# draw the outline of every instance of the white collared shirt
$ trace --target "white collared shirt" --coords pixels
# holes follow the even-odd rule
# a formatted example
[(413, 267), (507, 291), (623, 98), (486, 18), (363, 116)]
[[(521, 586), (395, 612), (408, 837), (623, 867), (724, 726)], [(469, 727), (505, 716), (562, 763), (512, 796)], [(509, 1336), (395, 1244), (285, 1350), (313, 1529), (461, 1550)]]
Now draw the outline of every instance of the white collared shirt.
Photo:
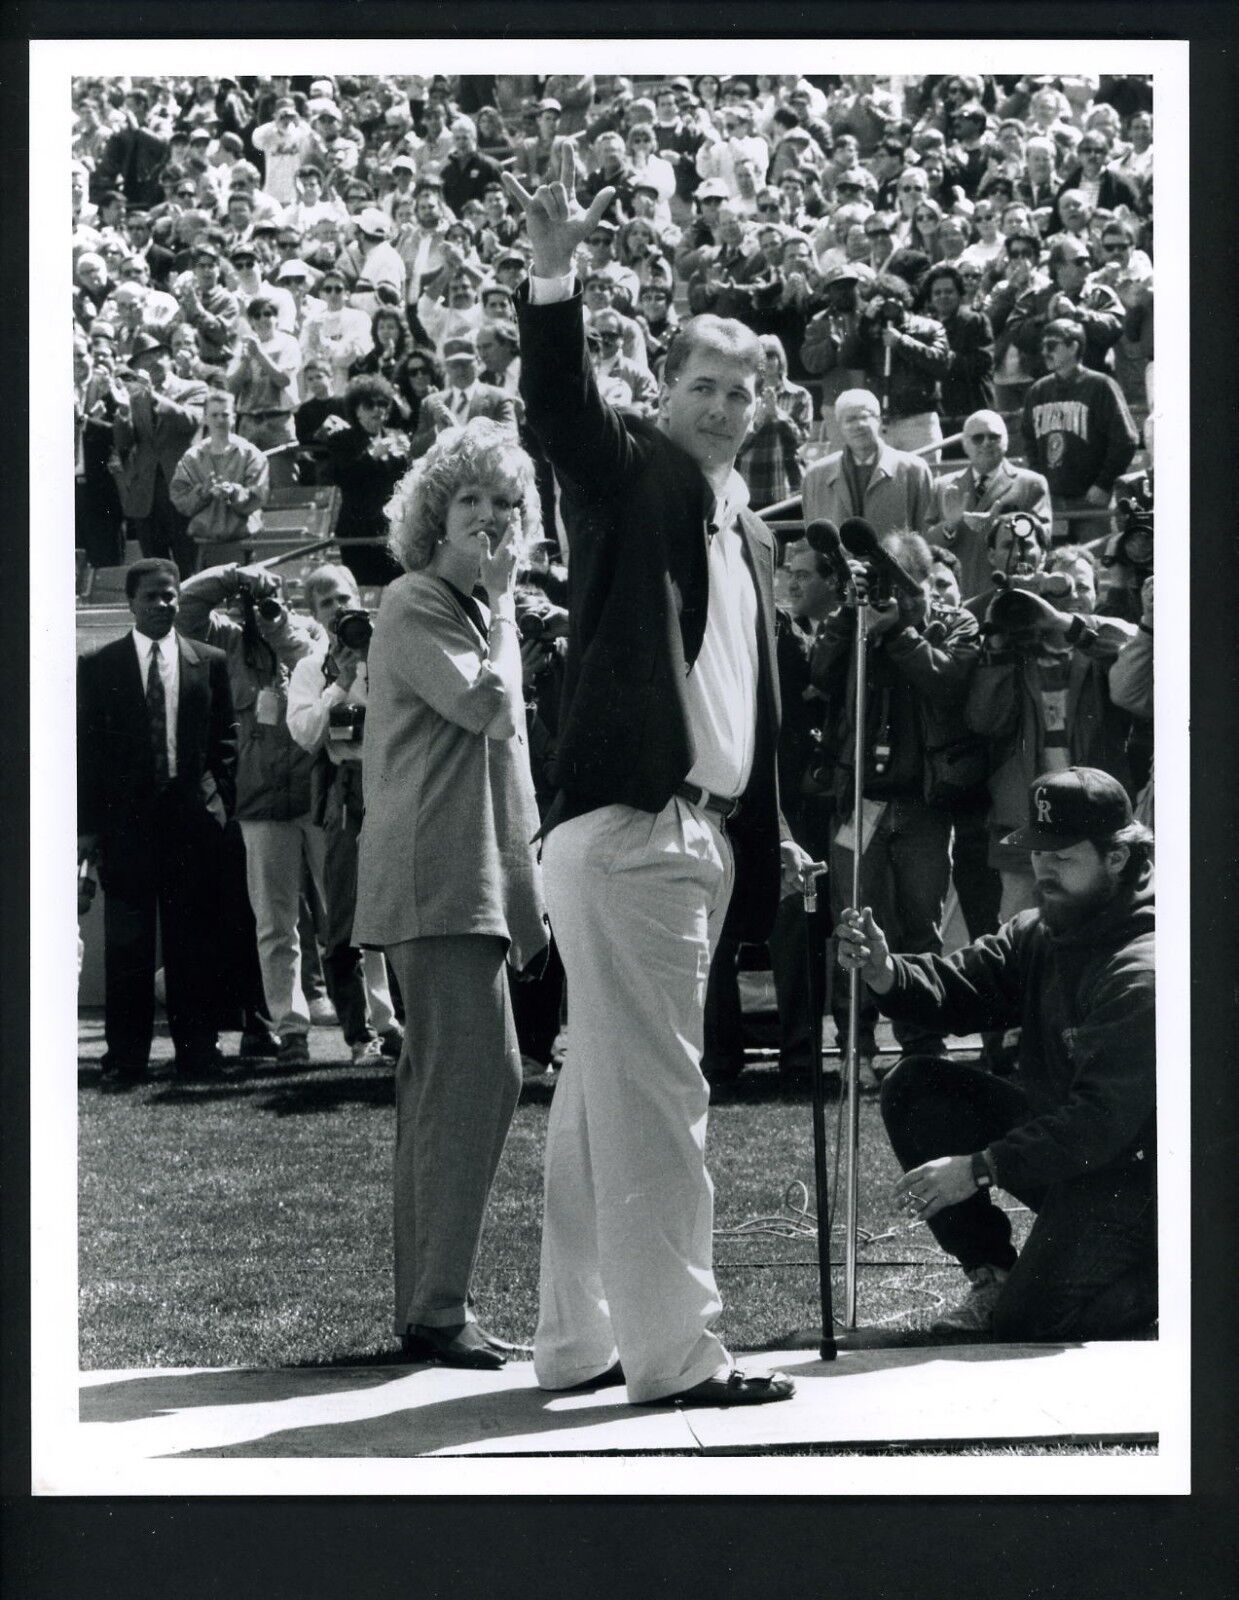
[(168, 770), (170, 778), (177, 776), (177, 755), (176, 732), (179, 697), (180, 665), (178, 637), (174, 630), (157, 642), (134, 628), (132, 635), (139, 663), (143, 693), (145, 697), (152, 650), (158, 645), (160, 654), (160, 670), (164, 691), (166, 719)]
[(748, 503), (748, 487), (734, 470), (716, 514), (717, 530), (709, 540), (707, 623), (701, 647), (685, 684), (685, 705), (695, 758), (685, 781), (729, 798), (739, 797), (747, 786), (754, 758), (758, 686), (757, 597), (754, 581), (746, 563), (742, 538), (736, 526), (738, 513)]

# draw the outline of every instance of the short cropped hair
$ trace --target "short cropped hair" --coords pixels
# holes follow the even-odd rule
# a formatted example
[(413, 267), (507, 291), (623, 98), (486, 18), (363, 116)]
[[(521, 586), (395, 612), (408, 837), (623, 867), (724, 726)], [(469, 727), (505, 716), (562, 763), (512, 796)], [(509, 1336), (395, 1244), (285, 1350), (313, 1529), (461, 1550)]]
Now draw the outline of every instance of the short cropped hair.
[(928, 547), (932, 565), (946, 566), (955, 576), (957, 580), (962, 576), (962, 566), (957, 556), (947, 548), (939, 544), (930, 544)]
[(128, 599), (132, 599), (136, 594), (141, 581), (145, 576), (166, 574), (172, 578), (179, 592), (181, 576), (178, 564), (169, 558), (149, 557), (134, 562), (127, 570), (125, 578), (125, 591)]
[(690, 319), (683, 324), (670, 344), (664, 362), (662, 377), (666, 387), (674, 383), (695, 352), (708, 350), (733, 360), (747, 369), (759, 383), (764, 375), (764, 353), (757, 333), (738, 320), (705, 313)]
[(315, 568), (304, 577), (302, 585), (304, 597), (312, 610), (317, 603), (320, 593), (337, 584), (355, 594), (359, 593), (357, 579), (348, 567), (333, 563), (324, 563)]
[(523, 519), (517, 558), (524, 561), (530, 548), (542, 539), (541, 511), (533, 461), (508, 432), (488, 418), (473, 418), (462, 428), (451, 428), (440, 434), (425, 456), (418, 460), (397, 486), (385, 510), (390, 530), (389, 550), (407, 573), (427, 567), (445, 531), (448, 505), (462, 485), (500, 482), (510, 485)]
[(269, 312), (278, 316), (278, 307), (273, 298), (259, 294), (249, 301), (246, 307), (247, 318), (252, 321), (262, 313)]
[(919, 583), (930, 577), (933, 561), (928, 543), (920, 534), (908, 529), (895, 529), (883, 535), (880, 540), (882, 547), (899, 562), (909, 576)]

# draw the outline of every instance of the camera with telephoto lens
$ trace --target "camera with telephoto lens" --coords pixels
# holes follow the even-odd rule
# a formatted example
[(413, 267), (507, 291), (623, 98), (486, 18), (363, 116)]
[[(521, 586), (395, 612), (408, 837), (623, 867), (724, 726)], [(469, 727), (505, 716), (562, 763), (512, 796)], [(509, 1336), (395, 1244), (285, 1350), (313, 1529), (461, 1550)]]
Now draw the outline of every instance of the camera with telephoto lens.
[(335, 618), (331, 628), (340, 647), (362, 654), (368, 649), (373, 635), (373, 623), (369, 612), (359, 607), (342, 611)]
[(1119, 502), (1118, 511), (1123, 520), (1121, 528), (1107, 540), (1101, 559), (1104, 566), (1126, 566), (1142, 579), (1152, 574), (1154, 566), (1154, 522), (1152, 509), (1132, 499), (1124, 499)]

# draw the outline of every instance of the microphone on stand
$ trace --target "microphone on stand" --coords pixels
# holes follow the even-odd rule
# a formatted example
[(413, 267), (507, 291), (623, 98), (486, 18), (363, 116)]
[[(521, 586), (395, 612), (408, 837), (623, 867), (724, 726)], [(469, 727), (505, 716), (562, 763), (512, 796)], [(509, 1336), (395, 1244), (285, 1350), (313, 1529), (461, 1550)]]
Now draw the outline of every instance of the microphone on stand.
[(883, 577), (893, 591), (899, 591), (909, 596), (921, 596), (921, 587), (881, 544), (871, 524), (862, 518), (853, 517), (845, 520), (840, 530), (840, 539), (845, 549), (872, 569), (875, 575)]
[(843, 548), (839, 530), (833, 522), (825, 519), (817, 519), (807, 525), (805, 534), (806, 540), (815, 553), (825, 556), (830, 563), (842, 597), (846, 595), (854, 580), (847, 556)]

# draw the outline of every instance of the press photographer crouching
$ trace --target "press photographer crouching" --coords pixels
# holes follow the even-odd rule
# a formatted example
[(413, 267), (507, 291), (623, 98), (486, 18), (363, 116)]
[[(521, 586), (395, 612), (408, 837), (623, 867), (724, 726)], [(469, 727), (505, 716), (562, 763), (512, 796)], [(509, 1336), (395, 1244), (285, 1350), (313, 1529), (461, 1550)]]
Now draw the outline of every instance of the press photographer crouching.
[(358, 842), (363, 819), (362, 766), (367, 690), (367, 659), (372, 631), (372, 620), (361, 604), (355, 581), (347, 568), (326, 563), (307, 575), (302, 589), (312, 614), (326, 632), (324, 643), (297, 662), (288, 689), (287, 724), (294, 741), (316, 759), (311, 775), (311, 818), (325, 833), (323, 880), (326, 917), (324, 968), (332, 1001), (355, 1066), (398, 1058), (404, 1035), (394, 1015), (385, 960), (381, 951), (362, 952), (351, 940), (356, 897)]
[[(1027, 823), (1005, 842), (1031, 852), (1036, 905), (950, 957), (893, 955), (870, 907), (846, 909), (838, 930), (840, 963), (861, 973), (885, 1014), (958, 1035), (989, 1028), (1021, 1027), (1018, 1067), (1013, 1081), (949, 1059), (905, 1058), (883, 1083), (880, 1110), (904, 1175), (894, 1187), (895, 1203), (912, 1219), (925, 1221), (941, 1247), (959, 1261), (971, 1284), (963, 1301), (929, 1330), (962, 1338), (1025, 1342), (1140, 1337), (1157, 1318), (1154, 907), (1151, 831), (1135, 820), (1123, 785), (1096, 768), (1077, 766), (1037, 776), (1028, 794)], [(991, 1188), (1002, 1188), (1037, 1214), (1031, 1232), (1017, 1256), (1006, 1212), (992, 1202)]]

